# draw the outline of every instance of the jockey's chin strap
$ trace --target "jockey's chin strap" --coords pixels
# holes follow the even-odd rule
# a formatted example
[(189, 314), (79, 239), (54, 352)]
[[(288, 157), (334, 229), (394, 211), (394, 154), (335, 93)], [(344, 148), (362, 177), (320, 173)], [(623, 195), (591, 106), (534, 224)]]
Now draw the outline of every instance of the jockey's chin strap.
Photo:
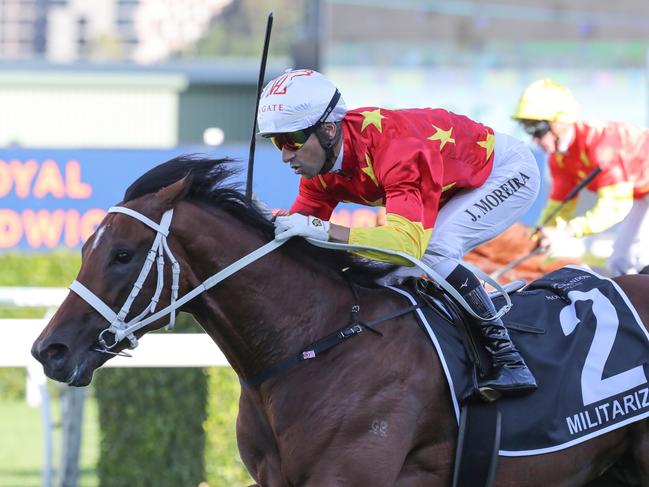
[[(125, 338), (129, 340), (131, 349), (137, 347), (138, 341), (134, 333), (151, 323), (167, 315), (170, 317), (167, 330), (172, 329), (175, 323), (176, 311), (187, 302), (248, 265), (287, 242), (274, 240), (236, 261), (207, 279), (178, 300), (180, 268), (167, 243), (167, 238), (173, 215), (173, 209), (166, 211), (158, 224), (138, 212), (125, 207), (110, 207), (108, 213), (121, 213), (135, 218), (156, 231), (156, 236), (140, 273), (130, 293), (120, 310), (116, 313), (96, 295), (76, 279), (69, 288), (83, 299), (109, 322), (109, 326), (99, 334), (98, 343), (103, 347), (95, 350), (103, 353), (118, 354), (110, 350)], [(139, 294), (155, 260), (157, 263), (157, 286), (151, 301), (139, 315), (127, 322), (126, 318), (133, 302)], [(164, 284), (164, 260), (165, 253), (169, 259), (172, 267), (171, 299), (169, 306), (155, 312)], [(108, 342), (105, 336), (108, 332), (114, 335), (112, 343)], [(120, 351), (119, 355), (129, 355)]]

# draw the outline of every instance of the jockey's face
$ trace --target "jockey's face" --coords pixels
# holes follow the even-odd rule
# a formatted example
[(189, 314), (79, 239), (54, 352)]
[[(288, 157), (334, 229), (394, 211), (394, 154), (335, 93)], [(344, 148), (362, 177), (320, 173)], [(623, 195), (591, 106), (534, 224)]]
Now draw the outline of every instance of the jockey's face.
[[(326, 155), (315, 133), (312, 133), (302, 147), (297, 150), (292, 150), (286, 147), (282, 147), (282, 158), (283, 162), (288, 163), (295, 173), (307, 179), (310, 179), (318, 175), (324, 166)], [(326, 124), (323, 128), (328, 135), (332, 125), (335, 134), (335, 124)]]
[(533, 136), (532, 140), (536, 144), (546, 153), (550, 154), (558, 151), (560, 146), (561, 147), (565, 145), (568, 137), (571, 137), (571, 124), (556, 122), (549, 122), (550, 130), (539, 137)]
[(532, 139), (535, 144), (541, 148), (544, 152), (549, 153), (554, 153), (557, 149), (558, 143), (556, 135), (550, 130), (540, 137), (533, 137)]

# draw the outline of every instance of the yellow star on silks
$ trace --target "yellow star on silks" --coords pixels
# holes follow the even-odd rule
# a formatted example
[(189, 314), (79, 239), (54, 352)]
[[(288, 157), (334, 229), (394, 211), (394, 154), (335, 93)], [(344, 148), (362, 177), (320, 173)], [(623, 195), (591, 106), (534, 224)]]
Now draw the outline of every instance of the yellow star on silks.
[(373, 125), (377, 128), (379, 132), (383, 133), (382, 132), (381, 120), (386, 117), (380, 114), (380, 107), (375, 110), (371, 111), (364, 111), (360, 113), (364, 118), (362, 123), (361, 132), (369, 125)]
[(373, 182), (376, 186), (379, 186), (379, 184), (375, 174), (370, 156), (366, 152), (365, 157), (365, 158), (367, 165), (367, 166), (361, 169), (361, 171), (368, 175)]
[(478, 141), (477, 144), (482, 147), (486, 149), (487, 153), (487, 159), (490, 158), (495, 146), (495, 136), (492, 134), (487, 134), (486, 140), (482, 141)]
[(455, 139), (451, 137), (453, 127), (446, 131), (434, 125), (431, 125), (436, 129), (436, 133), (429, 137), (428, 136), (428, 140), (434, 140), (432, 141), (439, 140), (440, 142), (440, 150), (442, 150), (447, 142), (455, 144)]
[(589, 167), (591, 164), (590, 160), (587, 154), (583, 151), (581, 151), (580, 154), (580, 159), (584, 166)]
[(563, 154), (556, 152), (554, 154), (553, 152), (555, 162), (559, 168), (563, 168), (565, 166), (564, 162), (564, 158)]
[(444, 186), (443, 185), (442, 192), (444, 192), (452, 188), (456, 185), (456, 182), (453, 182), (448, 184)]

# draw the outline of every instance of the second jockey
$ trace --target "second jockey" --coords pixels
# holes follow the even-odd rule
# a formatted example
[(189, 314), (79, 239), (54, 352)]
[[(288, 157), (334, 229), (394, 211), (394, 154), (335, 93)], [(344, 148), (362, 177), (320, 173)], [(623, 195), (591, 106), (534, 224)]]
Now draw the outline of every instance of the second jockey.
[[(564, 86), (550, 79), (543, 79), (531, 83), (521, 97), (513, 118), (520, 122), (536, 144), (549, 155), (549, 167), (552, 178), (552, 188), (548, 203), (539, 220), (540, 225), (554, 214), (543, 230), (544, 241), (557, 244), (566, 237), (581, 237), (602, 232), (621, 222), (608, 264), (609, 270), (613, 275), (636, 273), (649, 264), (649, 130), (621, 122), (610, 121), (578, 120), (578, 105), (571, 92)], [(583, 215), (574, 216), (578, 198), (564, 204), (563, 199), (597, 167), (602, 170), (586, 187), (597, 194), (598, 198), (594, 207)]]

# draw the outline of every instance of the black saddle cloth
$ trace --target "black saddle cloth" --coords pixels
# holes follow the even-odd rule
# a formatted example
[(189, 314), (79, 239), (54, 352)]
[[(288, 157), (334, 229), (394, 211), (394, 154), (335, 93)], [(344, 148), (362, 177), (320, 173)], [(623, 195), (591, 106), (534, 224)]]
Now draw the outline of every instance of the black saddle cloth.
[[(521, 456), (539, 454), (560, 450), (649, 416), (649, 335), (628, 299), (614, 282), (587, 270), (575, 267), (565, 267), (531, 283), (522, 291), (512, 295), (513, 309), (503, 317), (512, 339), (537, 379), (539, 389), (530, 395), (516, 398), (500, 398), (497, 403), (502, 415), (501, 456)], [(450, 388), (455, 414), (459, 421), (460, 401), (472, 391), (475, 379), (473, 373), (475, 359), (467, 350), (467, 339), (461, 328), (455, 324), (459, 318), (452, 313), (440, 318), (440, 311), (417, 311), (421, 325), (427, 332), (439, 355)], [(419, 299), (415, 293), (393, 288), (397, 292), (408, 295), (413, 303)], [(504, 298), (499, 297), (494, 300), (496, 307), (504, 305)]]

